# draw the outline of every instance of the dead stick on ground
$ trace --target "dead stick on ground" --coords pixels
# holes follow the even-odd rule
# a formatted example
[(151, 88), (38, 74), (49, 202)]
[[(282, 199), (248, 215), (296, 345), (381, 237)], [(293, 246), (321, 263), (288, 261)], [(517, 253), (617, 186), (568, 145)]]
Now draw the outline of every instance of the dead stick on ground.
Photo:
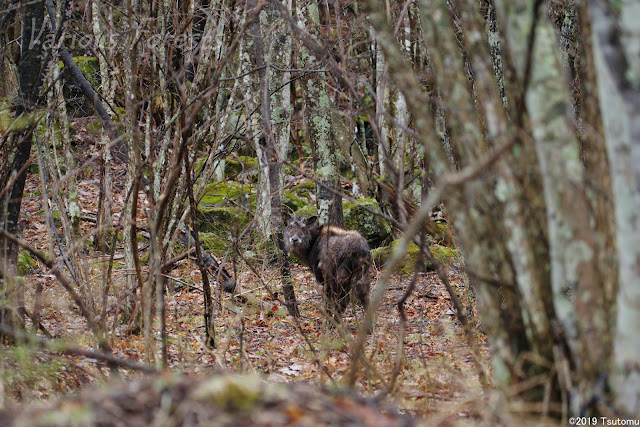
[(159, 371), (151, 366), (141, 364), (135, 361), (95, 351), (83, 349), (79, 347), (69, 345), (58, 340), (47, 340), (0, 325), (0, 332), (5, 335), (11, 336), (18, 340), (29, 343), (32, 343), (48, 351), (71, 355), (87, 357), (117, 365), (123, 367), (148, 373), (156, 373)]

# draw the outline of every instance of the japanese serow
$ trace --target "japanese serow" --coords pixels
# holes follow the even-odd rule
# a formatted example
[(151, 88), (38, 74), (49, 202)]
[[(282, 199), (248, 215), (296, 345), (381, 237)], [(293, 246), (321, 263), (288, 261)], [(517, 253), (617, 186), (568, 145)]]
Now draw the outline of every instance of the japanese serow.
[(322, 288), (327, 310), (339, 324), (342, 315), (350, 300), (350, 296), (352, 292), (365, 309), (367, 308), (370, 283), (369, 271), (371, 263), (371, 255), (367, 241), (360, 233), (354, 230), (347, 230), (334, 225), (317, 225), (317, 216), (306, 218), (295, 216), (287, 219), (287, 225), (284, 236), (286, 249), (289, 253), (294, 255), (314, 273), (319, 284)]

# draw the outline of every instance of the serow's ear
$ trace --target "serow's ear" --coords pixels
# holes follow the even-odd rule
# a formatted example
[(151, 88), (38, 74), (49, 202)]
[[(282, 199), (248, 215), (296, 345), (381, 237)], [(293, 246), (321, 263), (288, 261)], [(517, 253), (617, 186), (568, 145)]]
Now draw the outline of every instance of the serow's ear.
[(315, 226), (317, 222), (317, 215), (315, 215), (308, 217), (305, 221), (305, 225), (310, 226)]

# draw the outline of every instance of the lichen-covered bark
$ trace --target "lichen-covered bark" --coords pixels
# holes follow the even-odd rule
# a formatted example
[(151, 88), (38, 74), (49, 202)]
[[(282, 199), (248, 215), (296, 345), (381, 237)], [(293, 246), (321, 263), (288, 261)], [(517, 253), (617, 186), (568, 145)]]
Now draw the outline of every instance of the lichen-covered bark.
[[(266, 239), (270, 237), (272, 232), (271, 225), (271, 197), (269, 179), (269, 162), (266, 147), (265, 134), (270, 131), (270, 116), (262, 122), (268, 127), (260, 133), (258, 129), (260, 117), (252, 116), (247, 118), (247, 128), (253, 132), (254, 146), (259, 166), (259, 170), (257, 187), (256, 214), (259, 235)], [(260, 110), (261, 114), (265, 112), (261, 109), (261, 93), (267, 74), (270, 70), (265, 69), (258, 73), (253, 73), (245, 77), (245, 81), (252, 86), (252, 93), (248, 94), (250, 99), (247, 106), (249, 111)], [(264, 55), (262, 48), (262, 34), (257, 29), (257, 35), (252, 32), (252, 37), (247, 41), (246, 52), (241, 52), (240, 60), (243, 73), (254, 67), (264, 67), (264, 57), (258, 66), (255, 50), (256, 36), (261, 46), (260, 54)], [(259, 23), (253, 23), (254, 28), (257, 24), (259, 30)], [(251, 7), (252, 3), (246, 6)]]
[[(602, 249), (592, 227), (593, 216), (585, 192), (586, 185), (583, 166), (579, 154), (579, 146), (574, 130), (570, 125), (573, 115), (567, 83), (560, 60), (553, 27), (542, 10), (525, 8), (523, 4), (509, 7), (504, 1), (497, 1), (496, 5), (503, 13), (503, 22), (507, 22), (509, 47), (515, 64), (519, 82), (525, 93), (526, 110), (531, 121), (532, 134), (542, 178), (544, 199), (546, 206), (553, 301), (556, 316), (573, 353), (579, 378), (572, 394), (571, 409), (577, 413), (588, 398), (587, 393), (599, 376), (599, 364), (606, 361), (607, 348), (602, 338), (608, 332), (600, 272), (595, 264)], [(535, 37), (531, 43), (531, 31), (535, 31)]]
[[(283, 238), (284, 229), (280, 167), (282, 161), (279, 148), (276, 144), (276, 134), (272, 122), (272, 108), (269, 83), (269, 68), (265, 58), (264, 38), (261, 20), (257, 20), (251, 25), (252, 49), (254, 63), (258, 72), (260, 113), (262, 120), (262, 134), (259, 139), (259, 149), (266, 160), (269, 197), (269, 205), (271, 213), (270, 222), (270, 234), (275, 244), (276, 259), (280, 269), (285, 303), (290, 315), (297, 317), (299, 313), (296, 300)], [(282, 45), (272, 51), (271, 60), (279, 56), (278, 60), (287, 55), (279, 55)], [(251, 0), (247, 3), (250, 8), (256, 6), (256, 0)], [(280, 16), (275, 16), (274, 21), (280, 21)], [(281, 141), (283, 135), (277, 134)], [(277, 64), (287, 66), (288, 64)]]
[[(494, 379), (497, 384), (506, 385), (513, 381), (514, 368), (520, 353), (529, 349), (517, 291), (512, 285), (515, 280), (505, 243), (507, 234), (501, 218), (505, 208), (494, 192), (495, 182), (489, 175), (479, 179), (465, 183), (461, 190), (449, 193), (446, 198), (447, 210), (453, 218), (454, 227), (470, 273), (470, 282), (476, 290), (479, 313), (491, 344), (494, 369)], [(456, 159), (462, 167), (471, 164), (487, 150), (482, 122), (491, 121), (493, 126), (497, 126), (496, 121), (503, 120), (500, 126), (505, 127), (504, 114), (492, 108), (478, 112), (474, 105), (474, 94), (470, 92), (466, 69), (461, 57), (451, 21), (451, 12), (446, 1), (429, 2), (421, 1), (422, 24), (434, 71), (438, 92), (447, 95), (442, 97), (451, 144), (455, 147)], [(493, 72), (488, 69), (477, 69), (486, 74), (485, 79), (493, 79)], [(493, 281), (506, 285), (501, 289), (496, 287)], [(497, 87), (492, 82), (493, 92), (497, 93)], [(489, 84), (485, 83), (485, 91), (490, 91)], [(481, 37), (476, 28), (474, 37)]]
[(390, 114), (391, 108), (390, 94), (388, 73), (386, 71), (384, 54), (379, 44), (380, 43), (376, 43), (375, 48), (375, 54), (376, 102), (376, 119), (380, 134), (378, 144), (378, 169), (380, 176), (388, 178), (388, 168), (386, 162), (390, 162), (390, 154), (391, 152), (390, 139), (392, 137), (394, 128), (389, 118), (384, 115), (385, 111)]
[[(307, 121), (308, 141), (314, 151), (315, 171), (318, 179), (323, 185), (317, 185), (317, 205), (320, 224), (329, 222), (338, 224), (342, 224), (342, 211), (341, 198), (327, 188), (338, 189), (338, 171), (331, 117), (331, 103), (325, 79), (326, 75), (319, 73), (309, 73), (301, 82), (305, 104), (305, 117)], [(307, 29), (317, 39), (319, 35), (316, 24), (319, 24), (318, 4), (315, 0), (311, 0), (305, 8), (299, 3), (297, 13), (299, 21), (302, 27)], [(311, 52), (305, 51), (301, 57), (301, 66), (309, 68), (316, 68), (321, 62)]]
[[(111, 163), (112, 159), (109, 136), (106, 132), (102, 132), (100, 142), (104, 148), (104, 152), (100, 164), (100, 173), (101, 177), (99, 203), (96, 225), (97, 231), (94, 242), (97, 248), (104, 251), (108, 248), (113, 231), (112, 198), (112, 188)], [(98, 56), (100, 70), (101, 90), (101, 94), (108, 105), (113, 105), (115, 87), (112, 83), (107, 61), (104, 55)], [(107, 52), (107, 47), (105, 41), (105, 32), (101, 22), (100, 12), (98, 2), (93, 1), (92, 4), (92, 22), (93, 34), (96, 45), (101, 52)]]
[[(487, 2), (489, 10), (484, 14), (466, 3), (459, 5), (460, 19), (465, 29), (469, 65), (474, 77), (474, 85), (478, 99), (482, 104), (487, 146), (500, 147), (511, 142), (514, 146), (513, 150), (506, 152), (496, 164), (497, 178), (494, 194), (503, 205), (504, 224), (507, 238), (505, 243), (515, 275), (515, 280), (520, 298), (516, 303), (520, 310), (526, 331), (527, 346), (517, 350), (524, 351), (527, 347), (548, 359), (552, 358), (551, 320), (553, 316), (550, 294), (550, 279), (547, 268), (539, 268), (548, 265), (548, 252), (546, 243), (544, 202), (541, 192), (540, 174), (536, 164), (535, 153), (528, 139), (521, 136), (526, 129), (513, 135), (516, 128), (509, 120), (507, 108), (510, 104), (505, 91), (505, 79), (502, 67), (502, 53), (499, 30), (493, 2)], [(483, 33), (479, 16), (485, 16), (487, 22)]]
[[(291, 72), (286, 70), (291, 69), (292, 59), (292, 37), (288, 29), (288, 24), (279, 11), (275, 10), (269, 12), (268, 19), (269, 30), (265, 39), (268, 50), (269, 62), (279, 69), (271, 72), (269, 84), (271, 97), (273, 129), (279, 158), (286, 159), (290, 145), (289, 141), (291, 125), (290, 121), (292, 112), (290, 82)], [(292, 10), (291, 0), (284, 0), (286, 9)]]
[[(141, 165), (137, 125), (138, 121), (136, 96), (137, 64), (135, 60), (137, 30), (132, 18), (122, 23), (130, 34), (127, 40), (127, 51), (123, 56), (123, 62), (125, 77), (124, 93), (125, 101), (125, 132), (124, 139), (128, 148), (128, 165), (125, 180), (125, 186), (129, 195), (123, 214), (125, 219), (124, 223), (123, 238), (126, 267), (137, 272), (139, 267), (135, 230), (139, 184), (139, 174)], [(127, 306), (123, 313), (123, 320), (128, 321), (142, 327), (145, 345), (145, 362), (152, 363), (155, 359), (155, 344), (152, 332), (152, 323), (154, 315), (154, 289), (151, 281), (147, 281), (142, 285), (144, 278), (139, 275), (132, 275), (127, 278), (129, 287), (137, 280), (141, 284), (142, 324), (140, 325), (139, 319), (130, 319), (136, 302), (133, 294), (127, 301)], [(131, 0), (127, 3), (128, 9), (132, 14), (135, 1)], [(155, 218), (150, 221), (155, 223)], [(155, 262), (151, 259), (150, 255), (150, 262)]]
[(611, 169), (615, 216), (617, 228), (616, 238), (619, 264), (619, 288), (617, 296), (617, 310), (614, 346), (614, 358), (611, 370), (612, 385), (614, 389), (616, 405), (629, 414), (640, 413), (640, 298), (640, 221), (638, 214), (640, 210), (640, 170), (638, 163), (640, 152), (640, 70), (637, 57), (637, 50), (640, 43), (640, 32), (636, 24), (640, 18), (640, 4), (632, 2), (622, 2), (622, 10), (616, 11), (604, 3), (590, 1), (590, 7), (594, 53), (607, 148)]
[(599, 306), (606, 311), (605, 317), (607, 321), (606, 329), (600, 328), (603, 355), (601, 366), (606, 366), (612, 349), (613, 334), (606, 331), (613, 331), (615, 324), (616, 300), (619, 279), (618, 264), (618, 253), (616, 243), (616, 216), (611, 214), (611, 200), (613, 192), (611, 173), (604, 132), (603, 117), (599, 102), (600, 92), (598, 85), (592, 39), (589, 9), (586, 2), (582, 2), (577, 9), (576, 24), (578, 28), (576, 38), (578, 40), (576, 57), (574, 63), (579, 82), (579, 99), (574, 101), (578, 104), (575, 109), (578, 113), (579, 136), (581, 145), (581, 155), (585, 168), (585, 175), (588, 179), (586, 193), (593, 215), (595, 236), (601, 246), (595, 265), (599, 269), (602, 282), (595, 298), (604, 298)]

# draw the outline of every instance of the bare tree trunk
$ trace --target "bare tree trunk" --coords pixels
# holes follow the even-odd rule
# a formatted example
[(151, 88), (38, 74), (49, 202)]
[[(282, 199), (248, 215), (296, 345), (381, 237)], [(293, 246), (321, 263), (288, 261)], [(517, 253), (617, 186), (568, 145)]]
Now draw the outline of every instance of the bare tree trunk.
[[(109, 135), (105, 132), (101, 132), (101, 143), (104, 148), (104, 152), (99, 164), (100, 170), (100, 188), (96, 227), (97, 231), (94, 242), (95, 245), (99, 250), (106, 251), (111, 241), (113, 233), (112, 196), (112, 189), (111, 164), (112, 159)], [(96, 44), (101, 51), (107, 53), (109, 50), (105, 41), (109, 34), (101, 22), (101, 17), (99, 5), (97, 0), (92, 0), (93, 33), (94, 39)], [(113, 103), (115, 86), (112, 83), (107, 61), (104, 56), (100, 55), (98, 57), (100, 70), (101, 84), (101, 94), (109, 106)]]
[[(40, 36), (43, 29), (45, 8), (43, 0), (24, 3), (23, 8), (22, 35), (21, 40), (21, 58), (18, 67), (19, 88), (16, 115), (27, 114), (35, 109), (35, 103), (40, 93), (43, 76), (43, 40)], [(33, 133), (36, 123), (32, 124), (27, 130), (15, 133), (12, 137), (12, 145), (15, 149), (7, 183), (11, 187), (0, 200), (0, 227), (11, 235), (15, 235), (19, 230), (18, 223), (26, 178), (26, 172), (25, 167), (30, 156)], [(1, 287), (2, 295), (10, 303), (0, 309), (0, 324), (4, 324), (10, 327), (24, 323), (24, 288), (14, 281), (18, 251), (17, 245), (5, 239), (0, 239), (0, 276), (3, 280)], [(11, 158), (7, 155), (5, 159)]]
[[(141, 175), (139, 153), (137, 101), (135, 90), (137, 72), (134, 52), (136, 48), (135, 42), (137, 30), (132, 16), (124, 24), (128, 31), (127, 43), (128, 49), (123, 56), (125, 79), (124, 95), (125, 99), (125, 139), (128, 150), (128, 163), (125, 184), (127, 195), (126, 203), (121, 214), (124, 218), (123, 242), (125, 253), (125, 266), (137, 274), (128, 277), (128, 288), (137, 280), (140, 284), (140, 300), (136, 301), (135, 293), (129, 297), (123, 313), (123, 320), (133, 325), (132, 331), (139, 331), (141, 327), (145, 342), (145, 359), (147, 363), (153, 363), (155, 350), (153, 343), (151, 324), (154, 302), (152, 285), (149, 281), (145, 282), (139, 270), (139, 262), (137, 250), (136, 229), (137, 206), (139, 187), (139, 179)], [(135, 0), (127, 0), (126, 5), (128, 13), (132, 14), (135, 7)], [(137, 311), (136, 304), (141, 310)], [(142, 320), (138, 317), (140, 312)]]
[[(277, 262), (280, 267), (285, 301), (289, 314), (295, 317), (299, 317), (299, 312), (290, 273), (288, 261), (286, 255), (283, 236), (284, 226), (282, 211), (282, 191), (280, 173), (280, 165), (282, 161), (279, 157), (279, 153), (271, 120), (271, 105), (270, 101), (268, 67), (265, 61), (263, 39), (260, 20), (256, 20), (252, 25), (250, 31), (253, 41), (253, 55), (259, 78), (260, 96), (260, 112), (262, 119), (263, 135), (260, 139), (260, 145), (267, 161), (271, 219), (271, 235), (275, 238)], [(256, 0), (250, 0), (247, 5), (252, 8), (256, 6)]]
[[(530, 13), (514, 12), (508, 16), (510, 47), (523, 82), (528, 71), (526, 59), (530, 55), (537, 60), (530, 64), (530, 85), (526, 88), (525, 99), (527, 110), (533, 124), (533, 137), (543, 180), (550, 248), (551, 280), (555, 312), (571, 350), (577, 354), (581, 354), (577, 387), (573, 390), (572, 413), (577, 414), (589, 398), (589, 393), (598, 379), (599, 363), (606, 363), (609, 345), (605, 339), (609, 330), (606, 316), (604, 290), (601, 285), (602, 280), (595, 261), (602, 249), (591, 230), (592, 214), (585, 192), (584, 169), (579, 156), (579, 148), (574, 129), (568, 125), (573, 117), (567, 83), (560, 60), (553, 28), (542, 10), (534, 11), (534, 17), (539, 15), (539, 20), (531, 19)], [(529, 42), (532, 32), (536, 32), (534, 49), (531, 53)], [(555, 115), (549, 115), (549, 105), (554, 105)], [(572, 305), (570, 295), (576, 295)], [(502, 2), (496, 2), (503, 7)]]
[(375, 117), (379, 131), (378, 151), (378, 172), (381, 177), (388, 177), (388, 169), (387, 165), (390, 164), (390, 153), (391, 149), (389, 139), (393, 131), (392, 125), (388, 117), (385, 117), (384, 112), (390, 110), (389, 106), (390, 96), (388, 73), (386, 70), (384, 54), (378, 42), (375, 46), (376, 72), (376, 113)]
[[(336, 146), (333, 134), (330, 109), (331, 103), (324, 75), (319, 73), (309, 73), (303, 80), (302, 84), (305, 102), (305, 115), (308, 131), (307, 140), (313, 149), (316, 175), (322, 185), (317, 185), (317, 202), (319, 223), (331, 223), (341, 225), (343, 221), (341, 197), (335, 192), (331, 192), (328, 188), (339, 189), (339, 173), (336, 155)], [(315, 0), (311, 0), (303, 12), (302, 7), (298, 5), (297, 15), (299, 20), (312, 35), (318, 38), (317, 26), (310, 24), (319, 21), (318, 4)], [(302, 55), (303, 60), (302, 67), (316, 67), (320, 62), (312, 60), (313, 55)]]
[(603, 115), (604, 128), (608, 155), (611, 167), (615, 215), (617, 227), (616, 238), (618, 257), (619, 290), (617, 296), (617, 312), (611, 372), (612, 385), (614, 389), (616, 405), (631, 416), (640, 413), (640, 339), (639, 335), (640, 315), (640, 272), (638, 268), (640, 261), (640, 171), (638, 167), (640, 159), (640, 91), (636, 82), (629, 81), (630, 75), (637, 75), (639, 68), (637, 48), (640, 43), (637, 21), (640, 17), (640, 6), (636, 3), (624, 3), (619, 11), (614, 10), (613, 6), (591, 1), (590, 6), (594, 56), (600, 93), (600, 108)]

